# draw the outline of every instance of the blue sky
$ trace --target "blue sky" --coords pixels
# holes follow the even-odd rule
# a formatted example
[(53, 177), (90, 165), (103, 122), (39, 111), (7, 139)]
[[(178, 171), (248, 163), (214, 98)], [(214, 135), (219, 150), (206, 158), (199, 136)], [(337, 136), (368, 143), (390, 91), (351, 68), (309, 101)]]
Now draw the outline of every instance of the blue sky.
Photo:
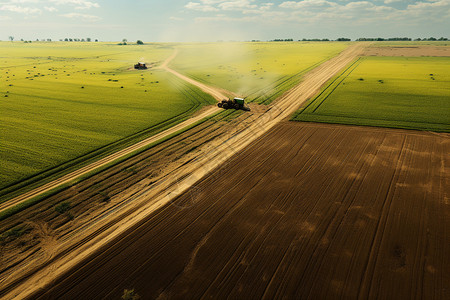
[(345, 0), (306, 0), (300, 1), (266, 0), (262, 1), (252, 0), (108, 0), (0, 0), (0, 40), (7, 40), (10, 35), (17, 40), (21, 38), (31, 40), (51, 38), (55, 40), (66, 37), (98, 39), (104, 41), (117, 41), (127, 38), (130, 42), (139, 39), (147, 42), (241, 40), (287, 38), (328, 38), (349, 37), (353, 39), (360, 37), (389, 37), (406, 36), (414, 38), (419, 37), (450, 37), (450, 0), (420, 0), (416, 1), (386, 0), (359, 1)]

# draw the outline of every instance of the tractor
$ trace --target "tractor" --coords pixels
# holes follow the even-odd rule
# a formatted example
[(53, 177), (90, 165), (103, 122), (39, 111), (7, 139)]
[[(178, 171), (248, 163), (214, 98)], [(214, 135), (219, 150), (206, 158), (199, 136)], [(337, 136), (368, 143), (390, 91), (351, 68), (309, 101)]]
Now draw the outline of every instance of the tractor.
[(235, 97), (234, 99), (225, 99), (218, 103), (218, 107), (226, 109), (233, 108), (238, 110), (239, 109), (247, 111), (251, 110), (250, 109), (249, 107), (245, 105), (245, 103), (244, 98), (239, 98)]
[(134, 68), (139, 70), (143, 70), (147, 69), (147, 68), (146, 64), (142, 62), (138, 62), (138, 63), (134, 65)]

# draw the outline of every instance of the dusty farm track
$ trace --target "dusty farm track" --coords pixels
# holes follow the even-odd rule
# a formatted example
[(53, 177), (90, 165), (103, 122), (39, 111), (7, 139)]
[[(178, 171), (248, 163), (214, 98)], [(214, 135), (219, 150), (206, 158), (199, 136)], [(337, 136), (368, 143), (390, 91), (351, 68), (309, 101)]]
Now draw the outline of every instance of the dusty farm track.
[[(233, 156), (291, 114), (305, 101), (314, 95), (327, 80), (338, 72), (360, 54), (365, 45), (357, 44), (350, 47), (338, 56), (324, 63), (306, 75), (301, 83), (286, 93), (271, 106), (253, 106), (251, 112), (223, 112), (212, 120), (205, 122), (178, 136), (94, 176), (42, 201), (10, 218), (0, 221), (0, 227), (8, 231), (0, 244), (1, 249), (0, 262), (0, 296), (23, 298), (44, 287), (82, 261), (109, 243), (125, 231), (174, 199), (204, 176), (221, 165), (226, 166)], [(54, 209), (63, 203), (69, 203), (70, 209), (65, 212), (58, 212)], [(227, 113), (238, 115), (235, 119), (227, 117)], [(196, 195), (196, 187), (188, 192)], [(227, 180), (227, 185), (236, 184)], [(181, 206), (190, 205), (184, 202)]]
[[(90, 164), (34, 189), (5, 202), (0, 203), (0, 212), (4, 211), (22, 203), (32, 198), (43, 194), (62, 185), (66, 184), (82, 176), (111, 163), (121, 158), (141, 149), (190, 126), (201, 120), (218, 112), (220, 109), (214, 106), (204, 109), (199, 113), (185, 121), (175, 125), (170, 128), (152, 136), (133, 145), (109, 155)], [(210, 94), (218, 101), (227, 97), (222, 94), (222, 91), (191, 79), (169, 68), (168, 65), (176, 56), (178, 52), (174, 51), (172, 55), (164, 61), (160, 67), (165, 70), (198, 87), (205, 92)]]
[(216, 170), (174, 201), (172, 205), (165, 205), (124, 233), (112, 243), (85, 261), (63, 278), (53, 282), (49, 288), (34, 295), (43, 298), (91, 299), (96, 298), (119, 299), (124, 289), (134, 288), (144, 299), (190, 298), (275, 299), (450, 299), (450, 207), (448, 195), (448, 169), (450, 146), (449, 136), (419, 132), (334, 125), (283, 122), (230, 161), (225, 167)]

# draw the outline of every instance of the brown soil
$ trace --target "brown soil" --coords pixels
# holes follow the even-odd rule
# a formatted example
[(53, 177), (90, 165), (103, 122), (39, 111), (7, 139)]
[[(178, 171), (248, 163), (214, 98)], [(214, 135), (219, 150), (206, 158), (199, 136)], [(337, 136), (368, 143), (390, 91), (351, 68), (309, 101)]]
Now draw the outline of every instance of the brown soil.
[(304, 299), (448, 299), (450, 295), (450, 211), (448, 191), (450, 139), (448, 134), (334, 125), (281, 122), (246, 150), (240, 152), (171, 203), (162, 207), (128, 230), (113, 242), (34, 297), (82, 299), (100, 298), (119, 299), (125, 289), (133, 289), (145, 299), (192, 298), (271, 299), (275, 298)]
[(367, 56), (395, 56), (416, 57), (425, 56), (446, 57), (450, 57), (450, 46), (410, 46), (388, 47), (378, 47), (374, 46), (372, 47), (367, 47), (362, 55)]
[[(225, 114), (218, 116), (216, 120), (209, 121), (137, 156), (54, 195), (10, 218), (0, 221), (0, 228), (8, 233), (0, 242), (1, 251), (0, 260), (0, 296), (23, 298), (36, 290), (47, 286), (56, 278), (112, 240), (159, 208), (172, 201), (206, 174), (220, 165), (225, 166), (239, 152), (278, 123), (293, 113), (304, 101), (313, 96), (328, 79), (336, 74), (359, 54), (365, 45), (361, 43), (350, 47), (338, 56), (324, 63), (306, 75), (301, 83), (292, 89), (270, 106), (253, 107), (251, 112), (235, 112), (239, 117), (231, 121)], [(54, 209), (64, 203), (69, 203), (70, 207), (66, 212), (59, 212)], [(50, 230), (40, 231), (43, 223)], [(197, 194), (197, 189), (190, 189), (190, 193)], [(220, 98), (216, 91), (208, 91)], [(47, 247), (47, 241), (51, 241), (51, 247)]]

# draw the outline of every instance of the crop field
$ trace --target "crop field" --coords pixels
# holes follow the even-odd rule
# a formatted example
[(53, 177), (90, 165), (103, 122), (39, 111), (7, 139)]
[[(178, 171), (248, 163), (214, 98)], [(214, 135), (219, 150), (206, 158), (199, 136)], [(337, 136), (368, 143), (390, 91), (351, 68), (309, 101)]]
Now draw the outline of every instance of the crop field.
[[(84, 299), (94, 295), (99, 298), (118, 299), (124, 289), (134, 288), (139, 295), (147, 299), (221, 298), (242, 299), (447, 299), (450, 279), (449, 266), (449, 207), (446, 196), (445, 177), (448, 173), (449, 144), (447, 135), (405, 130), (294, 122), (282, 122), (251, 146), (245, 149), (168, 205), (163, 206), (76, 268), (37, 293), (35, 299)], [(46, 213), (49, 224), (56, 223), (55, 211)]]
[(247, 101), (254, 101), (261, 103), (268, 104), (300, 81), (302, 76), (309, 70), (339, 53), (348, 47), (349, 43), (331, 42), (310, 43), (306, 42), (259, 42), (255, 43), (226, 43), (194, 44), (180, 45), (179, 50), (179, 55), (172, 61), (171, 66), (182, 73), (199, 81), (230, 91), (239, 96), (249, 97)]
[[(224, 110), (175, 136), (134, 155), (79, 182), (75, 182), (14, 213), (0, 215), (0, 282), (0, 297), (28, 295), (32, 299), (72, 298), (120, 298), (125, 289), (134, 289), (142, 298), (203, 298), (270, 299), (274, 298), (313, 299), (445, 299), (449, 290), (449, 212), (447, 191), (449, 134), (411, 130), (285, 121), (299, 105), (318, 92), (325, 83), (335, 84), (334, 90), (367, 82), (366, 90), (361, 87), (353, 92), (358, 97), (365, 92), (374, 92), (393, 81), (403, 96), (410, 89), (412, 102), (420, 91), (445, 98), (449, 91), (440, 81), (446, 80), (444, 58), (367, 57), (354, 61), (363, 52), (366, 44), (355, 44), (305, 75), (302, 82), (271, 105), (252, 105), (251, 112)], [(446, 113), (445, 106), (439, 113), (429, 109), (429, 121)], [(256, 135), (255, 141), (242, 148), (236, 147)], [(441, 94), (430, 88), (429, 81), (440, 86)], [(414, 113), (415, 101), (402, 114)], [(401, 79), (402, 73), (397, 68), (409, 72), (405, 83)], [(346, 83), (357, 72), (363, 74)], [(327, 104), (327, 97), (317, 107)], [(179, 56), (184, 53), (179, 44)], [(309, 107), (319, 102), (311, 101)]]
[(371, 57), (360, 58), (339, 75), (331, 80), (320, 94), (294, 116), (293, 120), (376, 126), (449, 132), (450, 128), (450, 57)]
[(204, 105), (214, 103), (212, 98), (163, 70), (153, 69), (139, 71), (132, 68), (134, 62), (143, 61), (155, 66), (173, 53), (173, 48), (159, 44), (141, 46), (133, 45), (124, 46), (96, 43), (35, 43), (31, 44), (2, 42), (0, 46), (0, 108), (2, 112), (0, 116), (1, 147), (0, 154), (2, 169), (0, 176), (0, 189), (39, 173), (76, 159), (81, 156), (104, 151), (106, 146), (130, 143), (136, 138), (142, 138), (182, 120)]

